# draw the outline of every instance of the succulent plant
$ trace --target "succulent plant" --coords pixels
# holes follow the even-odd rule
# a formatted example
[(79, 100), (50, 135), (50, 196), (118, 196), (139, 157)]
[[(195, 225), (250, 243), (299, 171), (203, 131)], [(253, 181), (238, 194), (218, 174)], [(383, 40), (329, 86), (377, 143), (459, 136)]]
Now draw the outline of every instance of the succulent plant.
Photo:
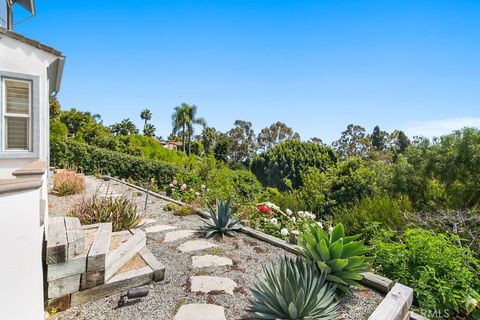
[(210, 219), (205, 221), (207, 225), (206, 230), (206, 237), (209, 238), (217, 234), (223, 235), (232, 236), (236, 235), (236, 231), (241, 228), (238, 218), (233, 216), (233, 212), (230, 206), (230, 199), (225, 203), (216, 198), (216, 210), (211, 206), (209, 207)]
[(338, 302), (334, 302), (335, 294), (335, 286), (326, 282), (326, 272), (312, 267), (300, 258), (293, 259), (285, 257), (278, 263), (264, 267), (264, 274), (257, 277), (257, 282), (252, 290), (253, 297), (250, 301), (250, 307), (247, 311), (251, 314), (254, 319), (336, 319), (338, 307)]
[(317, 266), (319, 270), (324, 270), (327, 274), (326, 279), (331, 282), (337, 285), (338, 288), (348, 294), (350, 286), (358, 286), (357, 281), (362, 279), (361, 273), (369, 270), (368, 263), (374, 258), (363, 256), (369, 250), (363, 245), (363, 241), (356, 241), (361, 235), (350, 236), (346, 237), (343, 225), (339, 224), (327, 234), (318, 224), (311, 224), (299, 237), (299, 250), (302, 257), (307, 261)]

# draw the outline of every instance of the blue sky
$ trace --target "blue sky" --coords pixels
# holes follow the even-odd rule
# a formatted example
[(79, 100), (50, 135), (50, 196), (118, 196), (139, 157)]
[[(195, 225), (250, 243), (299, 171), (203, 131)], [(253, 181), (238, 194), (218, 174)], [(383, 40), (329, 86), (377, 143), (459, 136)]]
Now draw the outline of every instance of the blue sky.
[(170, 117), (173, 107), (183, 102), (197, 105), (201, 116), (211, 125), (222, 131), (230, 129), (236, 119), (250, 120), (257, 131), (275, 121), (282, 121), (293, 127), (305, 140), (316, 135), (328, 142), (335, 140), (349, 123), (361, 124), (369, 131), (377, 124), (385, 130), (404, 129), (409, 134), (437, 135), (465, 125), (480, 126), (480, 1), (404, 0), (341, 0), (321, 1), (283, 0), (189, 1), (176, 0), (112, 1), (37, 0), (37, 17), (17, 26), (16, 31), (55, 47), (68, 56), (60, 96), (63, 107), (99, 112), (107, 125), (128, 117), (140, 125), (139, 113), (144, 106), (150, 108), (159, 134), (165, 136), (171, 131)]

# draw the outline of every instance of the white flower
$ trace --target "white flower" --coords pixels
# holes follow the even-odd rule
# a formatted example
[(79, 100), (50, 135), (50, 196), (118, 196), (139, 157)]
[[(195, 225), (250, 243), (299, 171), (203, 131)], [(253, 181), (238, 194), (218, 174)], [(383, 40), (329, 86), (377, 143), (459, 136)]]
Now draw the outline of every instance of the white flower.
[(200, 195), (200, 193), (199, 192), (195, 192), (195, 194), (198, 198)]
[(289, 232), (287, 228), (282, 228), (281, 231), (280, 230), (282, 236), (286, 236), (290, 233)]
[(276, 218), (272, 218), (270, 221), (271, 223), (275, 225), (278, 224), (278, 220)]
[(294, 229), (291, 233), (294, 235), (299, 235), (299, 231), (295, 230)]
[(280, 207), (274, 204), (273, 203), (271, 208), (278, 211), (280, 210)]
[(295, 223), (296, 223), (296, 217), (292, 217), (292, 222)]
[(328, 229), (329, 232), (332, 232), (333, 231), (333, 227), (331, 225)]
[(316, 223), (319, 227), (323, 229), (323, 226), (321, 222), (316, 222)]
[(291, 210), (287, 208), (286, 210), (286, 214), (290, 216), (293, 214), (292, 210)]
[(206, 186), (202, 184), (201, 187), (202, 190), (206, 189)]
[(303, 218), (304, 218), (304, 214), (305, 215), (304, 211), (298, 211), (297, 213), (298, 217)]
[(272, 208), (273, 206), (274, 205), (270, 202), (266, 202), (265, 205), (267, 208)]

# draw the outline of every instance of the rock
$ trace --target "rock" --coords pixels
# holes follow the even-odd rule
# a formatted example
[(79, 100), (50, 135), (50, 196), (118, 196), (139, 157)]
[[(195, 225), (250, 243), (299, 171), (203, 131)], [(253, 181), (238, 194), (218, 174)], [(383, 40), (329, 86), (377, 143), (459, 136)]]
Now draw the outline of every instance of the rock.
[(230, 258), (222, 257), (214, 255), (204, 255), (202, 256), (193, 256), (192, 259), (192, 264), (194, 268), (201, 268), (205, 267), (222, 266), (233, 265), (233, 261)]
[(185, 253), (195, 251), (202, 250), (215, 247), (219, 247), (218, 246), (214, 244), (204, 240), (190, 240), (180, 245), (178, 248), (180, 251)]
[(173, 320), (226, 320), (224, 308), (220, 306), (211, 304), (190, 304), (186, 305), (182, 305), (175, 316)]
[(228, 278), (217, 277), (213, 276), (190, 276), (191, 286), (191, 292), (197, 292), (208, 293), (214, 291), (223, 291), (229, 294), (233, 295), (233, 291), (237, 285), (234, 281)]
[(142, 219), (138, 226), (143, 226), (148, 224), (155, 223), (156, 221), (156, 219), (144, 218), (146, 219)]
[(177, 230), (179, 231), (175, 231), (167, 233), (166, 234), (164, 240), (164, 242), (172, 242), (185, 238), (190, 237), (196, 232), (193, 230)]
[(153, 233), (170, 230), (175, 229), (178, 227), (166, 225), (156, 225), (146, 228), (145, 231), (147, 233)]

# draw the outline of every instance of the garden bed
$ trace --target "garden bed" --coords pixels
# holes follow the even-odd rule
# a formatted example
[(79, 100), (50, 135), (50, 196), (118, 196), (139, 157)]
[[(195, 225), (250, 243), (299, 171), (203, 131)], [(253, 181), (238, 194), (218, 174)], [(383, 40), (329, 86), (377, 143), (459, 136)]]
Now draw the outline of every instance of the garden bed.
[[(101, 183), (100, 193), (108, 189), (111, 194), (129, 194), (138, 205), (138, 210), (149, 223), (145, 223), (141, 228), (147, 230), (147, 246), (160, 262), (166, 266), (165, 281), (150, 285), (150, 294), (139, 303), (115, 310), (120, 294), (115, 294), (109, 297), (69, 309), (54, 316), (55, 319), (105, 319), (109, 318), (122, 319), (172, 319), (182, 305), (194, 303), (206, 303), (224, 306), (227, 319), (241, 319), (247, 315), (244, 310), (248, 307), (248, 300), (251, 296), (249, 289), (254, 285), (256, 275), (261, 272), (263, 266), (284, 256), (294, 256), (281, 248), (242, 233), (236, 237), (223, 240), (208, 240), (217, 246), (205, 250), (185, 253), (179, 251), (179, 246), (190, 240), (203, 240), (205, 236), (187, 230), (198, 231), (204, 224), (197, 214), (179, 217), (163, 209), (168, 202), (150, 195), (146, 211), (144, 210), (145, 194), (116, 181), (105, 182), (87, 175), (85, 196), (91, 196)], [(353, 297), (342, 297), (339, 319), (366, 319), (382, 301), (383, 295), (373, 289), (362, 287), (354, 291)], [(211, 276), (232, 279), (237, 284), (232, 294), (216, 291), (208, 293), (192, 292), (191, 276)], [(82, 195), (60, 197), (49, 195), (50, 215), (64, 215), (81, 199)], [(196, 268), (192, 264), (192, 256), (208, 255), (231, 259), (232, 265)], [(177, 234), (179, 238), (171, 237), (165, 242), (165, 234), (183, 230), (187, 232)], [(176, 229), (155, 232), (155, 226), (172, 226)]]

